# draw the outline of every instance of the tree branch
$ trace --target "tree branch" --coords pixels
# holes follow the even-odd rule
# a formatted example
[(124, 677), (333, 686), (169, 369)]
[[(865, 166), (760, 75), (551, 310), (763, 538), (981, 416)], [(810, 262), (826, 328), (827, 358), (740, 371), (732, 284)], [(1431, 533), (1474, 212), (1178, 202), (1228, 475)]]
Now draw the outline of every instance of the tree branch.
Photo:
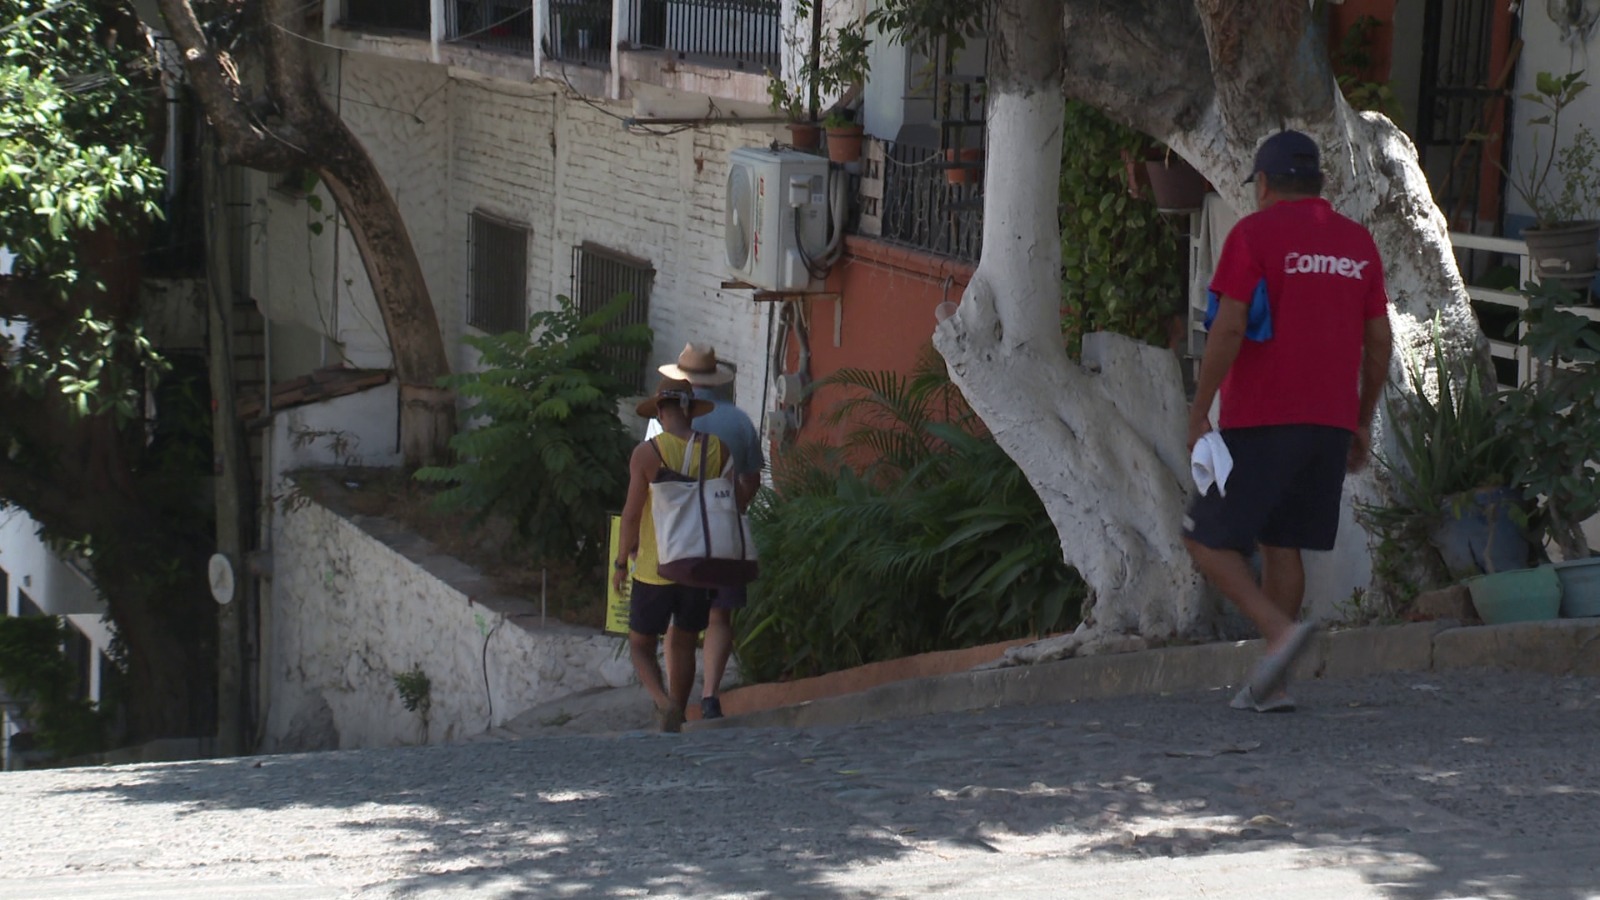
[(1213, 99), (1211, 65), (1200, 21), (1193, 4), (1158, 0), (1066, 0), (1061, 6), (1064, 75), (1063, 90), (1068, 97), (1089, 103), (1126, 124), (1157, 137), (1196, 127)]
[(1312, 19), (1309, 5), (1295, 0), (1195, 0), (1210, 54), (1210, 66), (1215, 78), (1216, 98), (1226, 131), (1232, 140), (1250, 144), (1265, 133), (1283, 128), (1288, 120), (1320, 120), (1331, 114), (1336, 87), (1322, 31)]
[(226, 161), (268, 171), (283, 171), (306, 163), (301, 146), (284, 140), (247, 113), (248, 106), (231, 59), (211, 46), (189, 0), (159, 0), (159, 6), (171, 36), (183, 53), (185, 70), (207, 116), (217, 132)]

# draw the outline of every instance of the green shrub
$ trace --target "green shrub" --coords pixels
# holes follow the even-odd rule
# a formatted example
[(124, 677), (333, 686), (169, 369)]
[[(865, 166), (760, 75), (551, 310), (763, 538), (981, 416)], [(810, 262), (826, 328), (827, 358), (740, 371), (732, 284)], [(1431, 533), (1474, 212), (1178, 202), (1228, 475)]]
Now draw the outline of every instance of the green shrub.
[(489, 515), (505, 515), (539, 557), (576, 559), (582, 565), (594, 565), (606, 551), (607, 513), (621, 507), (628, 483), (628, 460), (634, 441), (618, 416), (618, 403), (632, 392), (628, 382), (634, 374), (627, 351), (650, 346), (651, 330), (645, 325), (614, 326), (614, 322), (632, 300), (629, 294), (620, 294), (597, 312), (584, 317), (569, 298), (558, 297), (558, 309), (531, 315), (528, 331), (466, 339), (480, 354), (481, 370), (448, 376), (443, 382), (471, 404), (467, 420), (484, 422), (453, 437), (450, 445), (460, 460), (453, 466), (423, 468), (415, 474), (419, 480), (452, 484), (436, 499), (442, 509), (471, 511), (477, 521)]
[(985, 431), (948, 380), (941, 363), (931, 357), (911, 377), (846, 369), (820, 383), (850, 386), (856, 393), (832, 412), (831, 421), (853, 423), (840, 446), (804, 445), (785, 455), (774, 474), (775, 490), (764, 490), (752, 510), (752, 524), (762, 557), (762, 577), (752, 585), (750, 606), (740, 617), (739, 659), (744, 672), (758, 682), (815, 675), (870, 662), (1069, 629), (1078, 623), (1084, 588), (1075, 571), (1064, 565), (1055, 528), (1022, 472)]
[(1171, 318), (1183, 310), (1185, 266), (1176, 225), (1159, 212), (1151, 198), (1131, 194), (1124, 154), (1139, 167), (1151, 142), (1147, 136), (1117, 123), (1087, 104), (1068, 102), (1065, 116), (1062, 164), (1060, 177), (1063, 329), (1070, 351), (1077, 354), (1083, 334), (1108, 330), (1165, 347)]
[(64, 620), (53, 616), (26, 616), (22, 617), (0, 617), (0, 682), (9, 694), (27, 704), (24, 713), (41, 745), (59, 757), (77, 756), (105, 749), (107, 740), (107, 717), (89, 701), (77, 699), (78, 677), (63, 648), (70, 629)]

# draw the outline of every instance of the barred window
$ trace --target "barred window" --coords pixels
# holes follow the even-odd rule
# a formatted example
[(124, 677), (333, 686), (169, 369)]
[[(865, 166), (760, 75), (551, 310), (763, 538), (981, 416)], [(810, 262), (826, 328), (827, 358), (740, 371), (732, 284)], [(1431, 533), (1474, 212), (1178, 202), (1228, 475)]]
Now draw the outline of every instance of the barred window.
[(480, 211), (471, 213), (471, 263), (468, 310), (468, 324), (490, 334), (524, 330), (527, 326), (527, 255), (530, 232), (526, 226), (500, 219)]
[[(612, 328), (635, 324), (648, 324), (649, 299), (655, 271), (649, 262), (588, 242), (574, 248), (573, 265), (573, 294), (582, 315), (592, 314), (621, 293), (628, 293), (633, 298), (625, 312), (611, 323)], [(628, 371), (633, 373), (632, 388), (641, 395), (654, 386), (647, 381), (646, 362), (648, 347), (625, 350), (622, 357)]]

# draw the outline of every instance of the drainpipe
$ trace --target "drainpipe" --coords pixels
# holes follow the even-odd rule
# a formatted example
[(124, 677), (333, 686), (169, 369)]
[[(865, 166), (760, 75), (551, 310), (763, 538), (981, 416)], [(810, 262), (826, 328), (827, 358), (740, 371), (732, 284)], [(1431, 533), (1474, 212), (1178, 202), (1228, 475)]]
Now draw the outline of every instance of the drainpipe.
[(534, 74), (536, 78), (543, 76), (544, 60), (543, 45), (548, 13), (548, 0), (530, 0), (532, 5), (533, 25), (532, 30)]
[(442, 62), (442, 51), (441, 47), (444, 35), (445, 19), (445, 0), (430, 0), (430, 58), (433, 63), (437, 64)]
[[(811, 42), (808, 52), (808, 64), (812, 73), (816, 72), (820, 66), (820, 48), (822, 32), (822, 7), (825, 0), (812, 0)], [(810, 121), (818, 122), (820, 97), (816, 78), (808, 77), (809, 90), (808, 103)]]

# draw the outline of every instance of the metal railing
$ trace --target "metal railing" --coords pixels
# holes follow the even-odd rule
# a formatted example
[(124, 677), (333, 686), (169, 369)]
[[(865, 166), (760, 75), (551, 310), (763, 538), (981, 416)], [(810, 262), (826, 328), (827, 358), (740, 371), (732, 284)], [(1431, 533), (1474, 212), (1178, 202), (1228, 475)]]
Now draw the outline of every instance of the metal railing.
[(549, 0), (549, 20), (545, 38), (545, 50), (547, 58), (558, 61), (609, 69), (613, 26), (610, 0)]
[(430, 0), (344, 0), (341, 22), (347, 26), (426, 34), (430, 32), (431, 25)]
[(445, 40), (454, 44), (519, 53), (531, 54), (533, 49), (533, 6), (526, 0), (446, 0)]
[(755, 71), (779, 71), (781, 48), (781, 5), (779, 0), (631, 0), (633, 31), (629, 41), (637, 48), (662, 51), (679, 59), (703, 62), (721, 67)]
[(981, 254), (983, 203), (981, 171), (975, 168), (955, 169), (949, 167), (945, 151), (884, 141), (883, 184), (881, 238), (937, 254), (975, 262)]

